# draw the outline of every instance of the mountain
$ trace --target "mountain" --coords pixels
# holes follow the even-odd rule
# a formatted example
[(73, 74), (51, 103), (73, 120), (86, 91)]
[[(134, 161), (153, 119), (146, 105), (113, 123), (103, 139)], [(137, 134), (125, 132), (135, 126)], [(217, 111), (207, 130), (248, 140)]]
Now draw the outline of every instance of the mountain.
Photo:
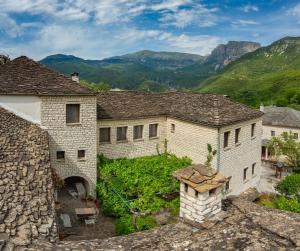
[(212, 92), (226, 94), (236, 100), (252, 106), (258, 106), (262, 102), (265, 104), (276, 104), (280, 106), (291, 106), (299, 110), (300, 106), (300, 37), (287, 37), (273, 43), (268, 46), (259, 48), (253, 52), (248, 53), (227, 66), (215, 75), (210, 77), (201, 83), (197, 90), (204, 92)]
[(102, 81), (110, 84), (113, 88), (130, 89), (141, 89), (155, 91), (162, 91), (170, 88), (183, 89), (196, 87), (200, 82), (213, 74), (218, 70), (222, 68), (222, 64), (226, 61), (234, 60), (250, 50), (255, 50), (259, 44), (250, 42), (230, 42), (226, 45), (220, 45), (223, 49), (217, 47), (212, 54), (207, 57), (193, 54), (173, 52), (157, 52), (146, 50), (120, 56), (113, 57), (100, 60), (86, 60), (70, 55), (57, 54), (49, 56), (39, 62), (63, 74), (68, 75), (75, 71), (80, 74), (80, 78), (92, 82), (98, 83)]

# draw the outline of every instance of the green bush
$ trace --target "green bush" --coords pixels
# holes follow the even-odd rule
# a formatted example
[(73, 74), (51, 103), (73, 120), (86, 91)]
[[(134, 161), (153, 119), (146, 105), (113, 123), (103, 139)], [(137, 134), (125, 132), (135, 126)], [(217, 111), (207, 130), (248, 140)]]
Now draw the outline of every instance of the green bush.
[(138, 217), (136, 220), (137, 227), (139, 231), (147, 230), (157, 226), (155, 219), (151, 216), (146, 216), (144, 217)]
[(281, 197), (277, 197), (274, 202), (276, 206), (276, 208), (283, 210), (289, 211), (297, 213), (300, 213), (300, 203), (296, 198), (292, 198), (290, 199), (283, 196), (279, 196)]
[(278, 192), (279, 191), (282, 194), (290, 196), (296, 196), (300, 194), (300, 174), (293, 174), (288, 176), (279, 183), (278, 184), (276, 188)]
[(132, 217), (130, 214), (126, 214), (115, 220), (116, 231), (117, 235), (124, 235), (129, 234), (134, 232), (135, 230), (133, 222)]

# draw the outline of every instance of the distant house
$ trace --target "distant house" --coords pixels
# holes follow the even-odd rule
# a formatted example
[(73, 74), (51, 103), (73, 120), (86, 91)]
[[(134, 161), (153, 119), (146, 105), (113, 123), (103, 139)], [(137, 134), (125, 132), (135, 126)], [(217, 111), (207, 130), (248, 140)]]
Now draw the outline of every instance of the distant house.
[(207, 156), (207, 144), (211, 144), (213, 148), (217, 153), (211, 165), (228, 179), (226, 189), (228, 194), (238, 194), (250, 187), (255, 187), (259, 180), (261, 167), (260, 160), (260, 151), (262, 128), (262, 112), (231, 101), (222, 95), (186, 92), (149, 93), (133, 91), (112, 91), (100, 93), (96, 93), (78, 83), (78, 73), (74, 82), (70, 78), (61, 75), (25, 57), (20, 57), (0, 67), (0, 106), (46, 129), (49, 134), (49, 140), (51, 164), (63, 179), (70, 177), (80, 177), (84, 179), (89, 192), (94, 194), (97, 176), (96, 160), (97, 154), (104, 154), (107, 158), (134, 157), (152, 155), (163, 152), (167, 143), (167, 151), (180, 156), (189, 156), (195, 164), (204, 164)]
[(300, 112), (294, 109), (288, 107), (284, 107), (268, 106), (267, 107), (261, 106), (260, 109), (264, 113), (263, 120), (263, 124), (262, 147), (262, 159), (269, 159), (270, 153), (267, 148), (268, 143), (271, 138), (275, 136), (278, 136), (285, 132), (292, 133), (295, 140), (300, 141)]

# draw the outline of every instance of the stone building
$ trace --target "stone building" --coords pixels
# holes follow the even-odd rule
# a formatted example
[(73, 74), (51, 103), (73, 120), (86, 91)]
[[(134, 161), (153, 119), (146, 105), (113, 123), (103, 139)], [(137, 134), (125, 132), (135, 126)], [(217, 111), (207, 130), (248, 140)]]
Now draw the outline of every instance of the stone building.
[(294, 109), (287, 107), (265, 106), (261, 105), (260, 109), (263, 113), (264, 111), (263, 122), (262, 148), (261, 151), (261, 158), (265, 160), (269, 160), (270, 153), (267, 148), (268, 143), (271, 138), (275, 136), (280, 136), (283, 132), (291, 133), (296, 141), (300, 141), (300, 112)]
[(21, 117), (38, 125), (49, 133), (49, 140), (51, 165), (62, 179), (66, 179), (70, 177), (79, 177), (83, 178), (90, 193), (94, 194), (97, 176), (96, 171), (96, 162), (97, 148), (96, 141), (97, 135), (96, 128), (97, 124), (96, 117), (96, 97), (94, 92), (74, 81), (49, 69), (44, 66), (25, 57), (20, 57), (0, 67), (0, 106), (16, 114)]
[(54, 205), (54, 195), (52, 177), (52, 173), (50, 164), (49, 143), (49, 134), (38, 126), (27, 121), (0, 107), (0, 240), (9, 238), (12, 244), (16, 246), (22, 246), (30, 244), (33, 239), (40, 239), (55, 240), (57, 235)]
[(261, 122), (261, 112), (233, 102), (221, 95), (186, 92), (150, 93), (128, 91), (96, 93), (78, 83), (78, 74), (72, 79), (61, 75), (25, 57), (20, 57), (2, 66), (0, 70), (0, 106), (44, 128), (49, 134), (51, 164), (62, 178), (77, 177), (83, 178), (90, 193), (94, 193), (97, 175), (96, 162), (97, 153), (110, 158), (133, 157), (157, 154), (163, 151), (167, 141), (167, 150), (180, 157), (187, 156), (191, 158), (195, 164), (200, 164), (205, 162), (207, 154), (207, 144), (211, 144), (218, 153), (211, 164), (228, 179), (227, 194), (238, 194), (250, 187), (255, 186), (258, 182), (260, 170), (260, 146), (262, 129)]
[(191, 158), (195, 164), (203, 164), (206, 160), (208, 143), (218, 152), (211, 164), (229, 180), (226, 186), (227, 194), (239, 194), (250, 187), (254, 187), (258, 183), (261, 169), (260, 160), (260, 149), (262, 129), (262, 112), (247, 107), (231, 101), (222, 95), (194, 93), (189, 92), (147, 93), (132, 91), (123, 91), (121, 92), (106, 92), (97, 94), (98, 132), (98, 154), (104, 154), (107, 158), (133, 157), (157, 154), (158, 151), (163, 153), (166, 141), (168, 151), (180, 157), (187, 156)]

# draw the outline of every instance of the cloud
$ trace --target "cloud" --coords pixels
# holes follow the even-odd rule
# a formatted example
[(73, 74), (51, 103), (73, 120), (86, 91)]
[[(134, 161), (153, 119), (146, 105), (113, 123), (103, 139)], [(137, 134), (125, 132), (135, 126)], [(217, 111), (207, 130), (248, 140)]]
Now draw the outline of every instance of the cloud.
[(297, 18), (300, 23), (300, 3), (296, 5), (292, 8), (288, 10), (288, 14), (289, 14)]
[(243, 27), (251, 25), (258, 25), (259, 23), (253, 20), (248, 20), (240, 19), (236, 21), (232, 21), (232, 26), (235, 27)]
[(196, 24), (197, 26), (204, 27), (208, 27), (216, 25), (217, 19), (218, 19), (215, 13), (219, 10), (217, 8), (213, 8), (209, 9), (201, 5), (197, 5), (192, 8), (188, 9), (180, 9), (176, 11), (172, 12), (164, 13), (160, 19), (160, 20), (164, 25), (169, 26), (175, 26), (179, 28), (183, 28), (191, 24)]
[(243, 6), (242, 5), (241, 10), (247, 13), (250, 12), (255, 12), (259, 11), (259, 7), (254, 5), (249, 5), (251, 4)]
[(11, 18), (6, 14), (0, 14), (0, 31), (4, 32), (5, 33), (9, 36), (14, 38), (20, 35), (22, 30), (12, 18)]

